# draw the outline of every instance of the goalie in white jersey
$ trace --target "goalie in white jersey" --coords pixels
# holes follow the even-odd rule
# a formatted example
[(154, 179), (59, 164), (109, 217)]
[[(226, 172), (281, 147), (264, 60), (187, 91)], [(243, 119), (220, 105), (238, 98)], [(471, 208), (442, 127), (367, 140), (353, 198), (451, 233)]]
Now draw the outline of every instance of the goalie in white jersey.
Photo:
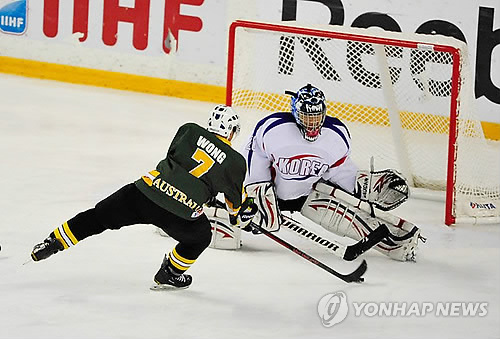
[(386, 212), (398, 206), (408, 199), (408, 187), (404, 178), (395, 170), (373, 171), (360, 171), (350, 157), (351, 149), (351, 139), (348, 128), (338, 119), (326, 115), (326, 100), (322, 91), (308, 83), (295, 93), (287, 91), (291, 96), (291, 112), (280, 112), (269, 115), (258, 122), (242, 152), (247, 162), (248, 171), (245, 183), (248, 194), (254, 196), (260, 203), (258, 216), (254, 220), (267, 230), (278, 231), (281, 222), (280, 211), (300, 211), (303, 215), (336, 234), (360, 240), (372, 232), (382, 224), (387, 226), (391, 232), (377, 245), (376, 249), (394, 259), (404, 261), (414, 261), (420, 231), (415, 225)]

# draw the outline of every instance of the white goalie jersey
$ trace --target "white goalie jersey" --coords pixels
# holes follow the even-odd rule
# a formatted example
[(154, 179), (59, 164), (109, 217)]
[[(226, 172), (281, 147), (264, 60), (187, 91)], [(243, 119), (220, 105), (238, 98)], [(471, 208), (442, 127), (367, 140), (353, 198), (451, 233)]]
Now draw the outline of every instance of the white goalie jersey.
[(311, 191), (313, 185), (321, 178), (332, 182), (353, 193), (355, 186), (357, 167), (349, 157), (351, 151), (349, 131), (345, 125), (337, 119), (327, 116), (318, 139), (313, 142), (306, 141), (300, 131), (292, 114), (288, 112), (278, 112), (270, 115), (258, 122), (242, 152), (247, 161), (248, 170), (245, 185), (258, 182), (269, 181), (274, 182), (277, 195), (279, 199), (288, 200), (308, 195)]

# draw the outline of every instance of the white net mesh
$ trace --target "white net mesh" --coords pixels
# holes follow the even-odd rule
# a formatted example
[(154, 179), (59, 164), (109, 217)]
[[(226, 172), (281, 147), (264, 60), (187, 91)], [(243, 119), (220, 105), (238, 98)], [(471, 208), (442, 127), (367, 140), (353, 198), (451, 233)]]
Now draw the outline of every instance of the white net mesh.
[[(296, 90), (309, 83), (323, 90), (328, 102), (328, 115), (339, 117), (348, 127), (352, 135), (353, 159), (362, 168), (368, 167), (370, 157), (374, 155), (376, 168), (392, 168), (400, 170), (414, 187), (421, 187), (433, 190), (446, 190), (450, 116), (457, 113), (458, 129), (454, 166), (455, 196), (452, 213), (454, 217), (469, 216), (498, 216), (500, 193), (500, 143), (485, 139), (480, 121), (474, 118), (472, 103), (472, 78), (468, 73), (467, 51), (463, 44), (453, 39), (444, 37), (400, 34), (381, 31), (335, 28), (329, 27), (327, 32), (303, 29), (300, 33), (240, 27), (236, 31), (232, 91), (232, 105), (243, 119), (244, 134), (248, 134), (258, 120), (271, 112), (290, 111), (290, 97), (284, 94), (285, 90)], [(433, 44), (452, 46), (446, 51), (435, 51)], [(454, 111), (453, 100), (458, 105)]]

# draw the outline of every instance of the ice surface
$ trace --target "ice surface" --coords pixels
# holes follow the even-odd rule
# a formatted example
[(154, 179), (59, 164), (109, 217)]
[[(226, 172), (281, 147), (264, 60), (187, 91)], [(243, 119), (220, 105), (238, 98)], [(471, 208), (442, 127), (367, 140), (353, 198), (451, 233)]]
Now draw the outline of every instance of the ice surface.
[[(41, 241), (58, 225), (154, 167), (164, 155), (178, 126), (187, 121), (204, 123), (213, 104), (3, 75), (0, 79), (0, 173), (1, 180), (0, 273), (0, 338), (310, 338), (500, 338), (500, 225), (463, 225), (450, 229), (443, 224), (443, 204), (438, 202), (411, 200), (396, 210), (397, 214), (421, 226), (429, 241), (420, 248), (418, 264), (394, 262), (376, 252), (367, 252), (368, 270), (363, 284), (346, 284), (263, 236), (243, 235), (244, 246), (238, 251), (206, 250), (190, 270), (194, 280), (190, 289), (171, 292), (150, 292), (149, 287), (163, 257), (176, 244), (172, 239), (159, 237), (152, 225), (131, 226), (118, 231), (107, 231), (45, 261), (24, 265), (34, 244)], [(327, 293), (345, 291), (349, 302), (488, 302), (488, 314), (483, 317), (446, 317), (429, 314), (420, 317), (356, 316), (351, 308), (345, 321), (330, 328), (323, 327), (317, 312), (318, 301)], [(352, 270), (360, 262), (346, 263), (282, 231), (278, 234), (333, 268), (345, 273)]]

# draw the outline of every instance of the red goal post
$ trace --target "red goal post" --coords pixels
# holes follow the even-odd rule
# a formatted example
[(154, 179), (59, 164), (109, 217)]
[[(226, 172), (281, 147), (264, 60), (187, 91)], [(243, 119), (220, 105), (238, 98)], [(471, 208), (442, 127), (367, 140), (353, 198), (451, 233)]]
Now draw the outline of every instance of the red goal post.
[(378, 29), (362, 29), (334, 26), (303, 27), (294, 22), (281, 24), (247, 21), (234, 21), (229, 30), (226, 101), (240, 113), (248, 134), (259, 119), (272, 112), (290, 110), (290, 97), (283, 94), (285, 90), (295, 90), (310, 82), (324, 91), (328, 102), (328, 114), (340, 118), (348, 127), (352, 137), (352, 157), (361, 169), (368, 167), (370, 157), (374, 156), (376, 168), (393, 168), (402, 172), (414, 189), (445, 192), (445, 223), (499, 223), (500, 195), (500, 143), (485, 139), (480, 121), (474, 116), (472, 88), (472, 76), (469, 72), (467, 49), (465, 44), (455, 39), (442, 36), (388, 32)]

